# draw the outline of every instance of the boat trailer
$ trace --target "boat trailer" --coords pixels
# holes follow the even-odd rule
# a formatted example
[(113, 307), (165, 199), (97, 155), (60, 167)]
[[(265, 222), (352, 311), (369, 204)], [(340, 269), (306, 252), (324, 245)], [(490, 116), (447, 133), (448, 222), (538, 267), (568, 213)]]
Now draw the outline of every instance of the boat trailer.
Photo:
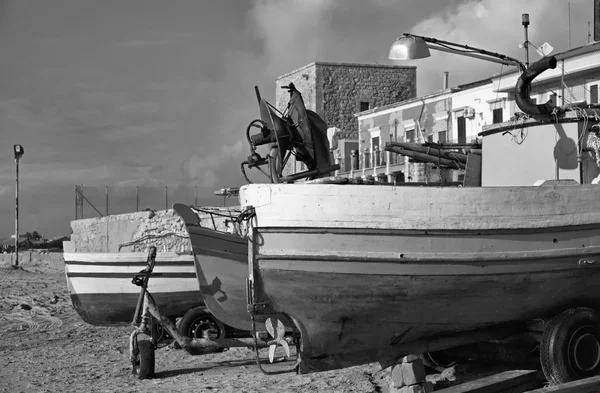
[[(156, 255), (156, 247), (150, 246), (148, 253), (147, 265), (145, 269), (135, 274), (132, 283), (141, 287), (137, 305), (132, 324), (135, 328), (130, 337), (130, 360), (132, 367), (132, 374), (139, 379), (145, 379), (152, 378), (155, 372), (155, 351), (158, 339), (152, 333), (154, 323), (159, 323), (179, 345), (183, 349), (191, 355), (201, 355), (219, 352), (229, 348), (236, 347), (254, 348), (255, 350), (257, 364), (263, 373), (270, 374), (286, 373), (297, 369), (297, 362), (291, 368), (280, 371), (267, 371), (263, 368), (259, 358), (258, 349), (263, 348), (269, 348), (269, 362), (274, 363), (276, 347), (280, 346), (284, 348), (286, 358), (290, 359), (290, 350), (289, 345), (294, 342), (294, 337), (285, 336), (285, 329), (283, 323), (276, 319), (266, 319), (265, 324), (267, 332), (256, 332), (255, 328), (251, 338), (217, 338), (210, 328), (203, 331), (203, 338), (193, 338), (183, 335), (172, 321), (161, 313), (156, 303), (148, 289), (148, 282), (151, 277), (161, 276), (163, 273), (153, 273)], [(144, 334), (149, 338), (139, 338)]]

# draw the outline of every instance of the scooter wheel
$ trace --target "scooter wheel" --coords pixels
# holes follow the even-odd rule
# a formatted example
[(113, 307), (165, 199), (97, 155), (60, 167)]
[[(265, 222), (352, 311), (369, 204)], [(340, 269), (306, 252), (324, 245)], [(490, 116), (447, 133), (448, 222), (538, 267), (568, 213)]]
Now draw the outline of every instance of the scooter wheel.
[(154, 346), (151, 341), (147, 340), (139, 340), (137, 344), (138, 351), (136, 355), (132, 364), (132, 374), (141, 380), (153, 378), (155, 371), (155, 359)]

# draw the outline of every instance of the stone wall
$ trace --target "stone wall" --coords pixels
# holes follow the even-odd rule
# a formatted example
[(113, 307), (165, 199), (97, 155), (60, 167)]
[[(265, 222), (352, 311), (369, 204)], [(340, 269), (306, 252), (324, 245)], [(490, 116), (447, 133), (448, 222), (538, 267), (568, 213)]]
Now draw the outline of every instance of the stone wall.
[[(37, 266), (44, 263), (63, 263), (63, 257), (62, 252), (49, 252), (45, 250), (31, 250), (29, 251), (23, 251), (19, 252), (19, 266)], [(14, 253), (2, 253), (0, 256), (0, 265), (12, 265), (15, 258)]]
[(403, 101), (416, 96), (416, 66), (400, 66), (315, 62), (279, 77), (276, 82), (276, 107), (282, 111), (286, 108), (289, 98), (288, 92), (280, 87), (293, 82), (298, 90), (302, 95), (307, 109), (313, 110), (323, 118), (329, 127), (336, 127), (340, 129), (339, 139), (358, 139), (358, 122), (354, 115), (361, 111), (360, 102), (369, 102), (369, 109)]
[[(145, 252), (151, 246), (156, 246), (158, 251), (171, 251), (183, 253), (191, 252), (191, 246), (184, 222), (177, 213), (172, 210), (164, 210), (160, 211), (148, 211), (71, 221), (72, 234), (70, 242), (64, 242), (64, 252)], [(201, 225), (223, 231), (234, 231), (231, 219), (225, 216), (238, 214), (239, 209), (235, 207), (222, 208), (216, 207), (202, 208), (206, 212), (199, 214)], [(218, 213), (212, 215), (208, 212)]]

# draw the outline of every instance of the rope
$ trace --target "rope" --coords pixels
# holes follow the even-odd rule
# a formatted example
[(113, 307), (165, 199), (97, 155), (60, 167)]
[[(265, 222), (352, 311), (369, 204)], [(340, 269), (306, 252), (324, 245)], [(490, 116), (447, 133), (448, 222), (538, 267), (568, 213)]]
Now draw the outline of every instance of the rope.
[(189, 236), (176, 233), (172, 232), (167, 232), (169, 233), (159, 234), (149, 234), (137, 239), (130, 242), (124, 243), (120, 243), (118, 249), (119, 253), (121, 249), (121, 248), (137, 244), (150, 239), (157, 239), (164, 238), (172, 236), (177, 237), (184, 239), (189, 239)]

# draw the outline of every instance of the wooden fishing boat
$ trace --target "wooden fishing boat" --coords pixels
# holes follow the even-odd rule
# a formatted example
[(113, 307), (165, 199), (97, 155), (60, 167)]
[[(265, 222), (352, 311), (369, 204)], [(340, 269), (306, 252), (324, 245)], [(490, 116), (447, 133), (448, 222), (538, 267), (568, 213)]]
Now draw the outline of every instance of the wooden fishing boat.
[(240, 191), (242, 206), (251, 206), (256, 215), (251, 237), (251, 277), (254, 293), (253, 304), (267, 304), (258, 313), (285, 313), (295, 322), (302, 335), (301, 372), (320, 371), (387, 359), (392, 352), (396, 355), (425, 352), (424, 339), (502, 324), (552, 316), (574, 305), (600, 306), (600, 234), (600, 201), (597, 197), (599, 186), (439, 188), (307, 184), (263, 185), (245, 185)]
[[(139, 295), (139, 287), (132, 284), (133, 275), (146, 267), (147, 253), (138, 252), (122, 253), (104, 253), (64, 252), (66, 280), (72, 303), (77, 313), (85, 322), (95, 325), (110, 325), (131, 323)], [(190, 310), (203, 305), (195, 272), (193, 255), (182, 255), (172, 252), (162, 252), (157, 254), (155, 272), (162, 275), (150, 279), (149, 290), (162, 312), (170, 318), (174, 319), (182, 316)]]
[[(247, 310), (246, 282), (248, 275), (248, 242), (241, 232), (245, 230), (235, 223), (241, 212), (238, 207), (218, 210), (192, 207), (178, 203), (172, 207), (181, 217), (184, 221), (192, 244), (197, 279), (204, 302), (209, 311), (218, 319), (225, 324), (240, 330), (253, 331), (252, 322)], [(254, 327), (260, 330), (265, 331), (264, 324), (260, 323)], [(226, 231), (224, 221), (228, 219), (230, 231)]]
[[(600, 300), (600, 202), (598, 185), (554, 181), (525, 186), (428, 187), (340, 184), (346, 179), (322, 178), (299, 184), (248, 184), (239, 189), (242, 210), (252, 218), (249, 227), (249, 310), (252, 315), (290, 318), (301, 335), (299, 372), (323, 371), (377, 361), (386, 368), (402, 356), (504, 337), (526, 329), (526, 322), (539, 318), (545, 320), (540, 349), (543, 370), (550, 381), (559, 382), (600, 374)], [(524, 71), (515, 89), (518, 107), (533, 117), (526, 127), (552, 127), (552, 146), (566, 146), (569, 138), (582, 142), (586, 129), (575, 124), (574, 135), (563, 132), (563, 124), (550, 124), (560, 111), (549, 103), (537, 105), (528, 98), (528, 85), (540, 72), (556, 66), (556, 58), (545, 58)], [(265, 120), (260, 138), (248, 138), (256, 145), (273, 133), (277, 142), (287, 135), (286, 122)], [(278, 173), (280, 149), (274, 146), (265, 164), (269, 164), (272, 183), (296, 180)], [(482, 160), (476, 169), (485, 186), (489, 169), (501, 167), (498, 161), (490, 163), (484, 138)], [(533, 145), (509, 157), (522, 167), (531, 154), (547, 147), (532, 137)], [(562, 148), (549, 153), (558, 175)], [(582, 166), (567, 167), (579, 176)], [(259, 165), (264, 162), (249, 159), (247, 163)], [(528, 165), (529, 170), (547, 169)]]

